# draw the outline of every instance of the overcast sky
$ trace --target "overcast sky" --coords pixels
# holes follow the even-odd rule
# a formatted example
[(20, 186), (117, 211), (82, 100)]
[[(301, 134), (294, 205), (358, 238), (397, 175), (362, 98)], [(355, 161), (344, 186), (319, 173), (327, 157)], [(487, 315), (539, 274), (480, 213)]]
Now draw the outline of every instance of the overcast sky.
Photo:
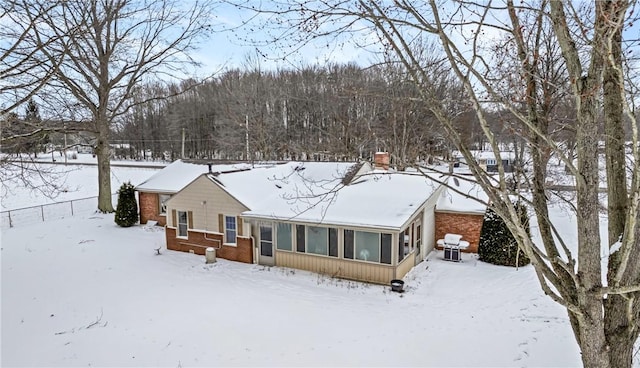
[[(201, 72), (206, 73), (216, 72), (222, 69), (243, 68), (254, 64), (247, 62), (247, 58), (258, 59), (263, 69), (294, 68), (304, 65), (324, 65), (329, 62), (344, 63), (353, 62), (363, 65), (370, 65), (376, 58), (371, 47), (367, 49), (353, 45), (354, 37), (342, 37), (338, 35), (333, 39), (326, 38), (312, 42), (303, 46), (294, 46), (290, 44), (269, 42), (279, 31), (272, 25), (274, 21), (269, 15), (259, 15), (253, 19), (253, 26), (243, 26), (255, 13), (248, 11), (243, 11), (227, 5), (220, 5), (216, 9), (214, 21), (218, 29), (226, 29), (223, 31), (215, 32), (210, 39), (203, 43), (201, 48), (191, 56), (205, 65)], [(259, 30), (256, 24), (265, 26), (266, 30)], [(375, 41), (368, 40), (369, 44)]]

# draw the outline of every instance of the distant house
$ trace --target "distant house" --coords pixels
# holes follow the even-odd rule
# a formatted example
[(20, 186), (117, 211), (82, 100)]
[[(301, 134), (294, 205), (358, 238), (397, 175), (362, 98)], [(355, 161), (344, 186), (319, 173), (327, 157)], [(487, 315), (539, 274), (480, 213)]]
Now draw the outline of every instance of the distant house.
[[(515, 154), (510, 151), (500, 151), (498, 159), (492, 151), (471, 151), (476, 161), (482, 168), (488, 172), (498, 172), (498, 162), (500, 161), (504, 167), (504, 171), (508, 173), (513, 171), (513, 167), (515, 159)], [(465, 158), (458, 152), (454, 154), (454, 158), (460, 162), (466, 163)]]
[[(141, 204), (153, 193), (171, 196), (165, 201), (164, 217), (166, 225), (167, 249), (204, 254), (207, 247), (215, 248), (218, 257), (242, 262), (302, 269), (342, 278), (387, 284), (391, 279), (401, 278), (434, 249), (439, 232), (449, 232), (454, 229), (466, 238), (480, 235), (448, 222), (459, 220), (470, 213), (442, 210), (441, 213), (455, 216), (439, 221), (438, 206), (445, 188), (421, 172), (398, 172), (388, 169), (388, 154), (377, 154), (375, 166), (365, 163), (321, 162), (292, 162), (262, 166), (244, 170), (237, 169), (224, 172), (213, 168), (196, 176), (184, 174), (180, 183), (162, 178), (162, 171), (176, 171), (172, 164), (138, 187)], [(146, 215), (141, 205), (141, 223)], [(478, 239), (467, 239), (476, 244)], [(184, 184), (188, 176), (192, 179)]]

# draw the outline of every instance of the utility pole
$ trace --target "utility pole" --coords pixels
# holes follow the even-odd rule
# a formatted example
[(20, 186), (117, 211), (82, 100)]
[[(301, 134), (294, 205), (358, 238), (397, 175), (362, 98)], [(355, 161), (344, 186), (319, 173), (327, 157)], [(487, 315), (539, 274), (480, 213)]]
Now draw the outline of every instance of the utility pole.
[(249, 147), (249, 128), (248, 115), (245, 115), (245, 133), (246, 153), (246, 160), (248, 161), (250, 160), (249, 155), (250, 154)]
[(181, 151), (181, 158), (184, 159), (185, 157), (185, 129), (183, 126), (182, 130), (182, 134)]
[(67, 139), (66, 124), (64, 127), (64, 150), (63, 148), (64, 153), (64, 157), (65, 167), (67, 164), (67, 151), (66, 153), (67, 145)]

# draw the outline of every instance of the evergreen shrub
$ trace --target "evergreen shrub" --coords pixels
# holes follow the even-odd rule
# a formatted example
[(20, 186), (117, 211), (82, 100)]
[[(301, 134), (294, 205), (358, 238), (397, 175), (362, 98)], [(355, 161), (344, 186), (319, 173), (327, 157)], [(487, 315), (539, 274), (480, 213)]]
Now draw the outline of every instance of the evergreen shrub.
[(138, 209), (136, 199), (134, 186), (129, 182), (122, 184), (122, 185), (118, 191), (118, 201), (115, 214), (115, 223), (122, 227), (129, 227), (137, 223), (138, 219)]
[[(480, 260), (492, 264), (517, 267), (526, 265), (530, 263), (530, 259), (518, 248), (516, 240), (504, 221), (490, 206), (485, 214), (480, 237), (478, 252)], [(519, 203), (515, 205), (520, 217), (521, 222), (526, 226), (527, 234), (529, 234), (529, 224), (525, 205)]]

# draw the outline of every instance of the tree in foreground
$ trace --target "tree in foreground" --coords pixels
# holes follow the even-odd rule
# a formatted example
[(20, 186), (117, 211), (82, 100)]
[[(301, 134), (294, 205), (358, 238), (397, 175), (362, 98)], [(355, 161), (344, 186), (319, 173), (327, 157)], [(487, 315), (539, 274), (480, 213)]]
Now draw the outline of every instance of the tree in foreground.
[[(265, 6), (259, 19), (267, 27), (287, 27), (291, 32), (271, 32), (281, 35), (306, 33), (292, 41), (307, 42), (337, 35), (364, 34), (368, 45), (379, 44), (391, 62), (404, 66), (407, 81), (419, 88), (421, 102), (430, 109), (466, 161), (478, 184), (482, 186), (497, 214), (504, 219), (520, 248), (531, 261), (543, 291), (566, 310), (585, 367), (632, 367), (634, 346), (640, 332), (640, 199), (640, 143), (635, 112), (637, 97), (626, 93), (637, 89), (629, 83), (637, 78), (637, 66), (632, 62), (637, 49), (622, 50), (621, 45), (637, 45), (635, 31), (623, 31), (634, 23), (638, 4), (630, 1), (594, 1), (580, 3), (542, 0), (493, 2), (397, 0), (393, 2), (366, 0), (328, 4), (324, 1), (290, 0), (277, 6)], [(470, 147), (456, 129), (456, 118), (465, 112), (452, 107), (449, 100), (439, 98), (436, 90), (439, 73), (433, 73), (433, 62), (446, 67), (461, 85), (468, 100), (467, 109), (475, 114), (485, 142), (496, 158), (498, 174), (488, 173), (476, 161)], [(525, 140), (531, 163), (528, 171), (522, 171), (523, 185), (511, 186), (502, 161), (499, 133), (490, 121), (490, 111), (508, 111), (511, 117), (507, 127)], [(547, 187), (551, 156), (557, 158), (575, 178), (575, 200), (565, 203), (575, 218), (575, 237), (563, 237), (559, 227), (567, 225), (554, 222), (550, 215), (550, 207), (559, 199)], [(556, 75), (566, 80), (566, 96), (575, 116), (572, 156), (554, 135), (549, 101), (554, 101), (553, 93), (565, 85), (551, 80)], [(598, 166), (601, 141), (605, 147), (607, 178), (612, 181), (607, 187), (608, 245), (610, 254), (603, 265), (601, 247), (599, 190), (601, 183)], [(514, 196), (532, 208), (537, 220), (541, 242), (532, 242), (513, 203)], [(428, 41), (437, 44), (439, 51), (426, 56), (418, 52)], [(561, 68), (549, 68), (550, 44), (558, 47), (556, 61)], [(621, 115), (628, 123), (625, 136), (621, 134)], [(626, 155), (621, 137), (631, 142)], [(252, 10), (255, 6), (239, 1), (237, 5)], [(513, 61), (508, 69), (500, 67), (505, 60)]]
[(115, 215), (115, 223), (122, 227), (130, 227), (137, 223), (138, 219), (138, 211), (137, 202), (135, 196), (135, 187), (129, 182), (123, 183), (118, 191), (118, 200)]
[[(491, 264), (515, 267), (527, 265), (531, 262), (524, 253), (520, 251), (516, 240), (503, 219), (489, 206), (485, 214), (479, 242), (478, 253), (480, 260)], [(524, 226), (528, 227), (528, 218), (526, 213), (526, 209), (521, 203), (515, 206), (521, 215), (520, 220)]]
[(39, 14), (38, 22), (25, 29), (28, 35), (22, 44), (38, 49), (47, 64), (54, 65), (46, 87), (52, 99), (58, 97), (58, 108), (66, 107), (70, 115), (77, 121), (89, 122), (86, 128), (95, 138), (95, 150), (98, 166), (98, 210), (102, 212), (112, 212), (110, 172), (110, 135), (112, 129), (131, 108), (142, 101), (134, 101), (134, 92), (141, 83), (153, 79), (172, 79), (190, 73), (189, 67), (197, 64), (189, 55), (198, 41), (210, 31), (210, 1), (192, 2), (183, 2), (175, 0), (67, 0), (52, 3), (48, 0), (20, 1), (22, 5), (15, 11), (27, 14)]

